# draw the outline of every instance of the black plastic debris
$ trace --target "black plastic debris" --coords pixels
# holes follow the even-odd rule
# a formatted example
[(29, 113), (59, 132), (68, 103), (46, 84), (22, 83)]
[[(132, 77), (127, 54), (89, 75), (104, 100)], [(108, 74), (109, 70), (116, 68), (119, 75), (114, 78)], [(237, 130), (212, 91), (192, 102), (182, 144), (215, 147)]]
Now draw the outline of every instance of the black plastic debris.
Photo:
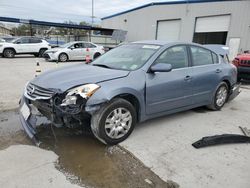
[(219, 135), (211, 136), (203, 137), (203, 138), (193, 143), (192, 146), (196, 148), (196, 149), (204, 147), (217, 145), (224, 144), (242, 143), (250, 143), (250, 137), (244, 135), (232, 134), (221, 134), (223, 135)]

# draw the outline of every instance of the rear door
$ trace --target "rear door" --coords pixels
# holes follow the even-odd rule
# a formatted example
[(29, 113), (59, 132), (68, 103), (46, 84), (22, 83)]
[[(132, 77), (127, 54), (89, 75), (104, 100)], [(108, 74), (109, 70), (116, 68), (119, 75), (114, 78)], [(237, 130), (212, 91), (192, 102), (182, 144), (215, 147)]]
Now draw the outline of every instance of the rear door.
[(179, 46), (174, 46), (167, 49), (156, 59), (155, 63), (162, 63), (171, 64), (173, 69), (169, 72), (165, 72), (147, 73), (146, 78), (146, 113), (151, 114), (158, 113), (175, 109), (187, 106), (192, 105), (192, 79), (191, 74), (192, 72), (189, 66), (188, 50), (186, 45), (177, 45)]
[(29, 41), (29, 45), (28, 43), (30, 51), (30, 52), (37, 53), (39, 52), (41, 47), (42, 41), (41, 39), (37, 38), (30, 38)]
[(222, 69), (220, 64), (219, 63), (218, 56), (214, 53), (209, 50), (208, 49), (197, 46), (192, 46), (191, 44), (190, 48), (190, 52), (192, 61), (192, 69), (193, 87), (194, 103), (197, 104), (209, 104), (211, 101), (214, 92), (216, 88), (219, 84), (222, 76)]
[[(91, 59), (92, 57), (93, 59), (93, 57), (95, 53), (97, 48), (94, 44), (87, 42), (85, 44), (85, 55), (89, 55)], [(88, 52), (87, 50), (88, 48)]]

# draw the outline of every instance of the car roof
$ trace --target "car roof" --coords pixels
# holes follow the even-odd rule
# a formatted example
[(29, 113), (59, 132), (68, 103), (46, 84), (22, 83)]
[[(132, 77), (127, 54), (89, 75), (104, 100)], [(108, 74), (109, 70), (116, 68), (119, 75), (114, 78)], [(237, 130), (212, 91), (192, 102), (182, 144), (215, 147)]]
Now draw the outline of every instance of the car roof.
[(225, 56), (223, 55), (228, 55), (229, 53), (229, 48), (224, 45), (212, 44), (208, 44), (210, 45), (205, 45), (203, 46), (215, 52), (220, 55)]
[[(168, 46), (172, 46), (180, 44), (185, 45), (189, 45), (201, 47), (209, 50), (219, 55), (221, 55), (222, 51), (222, 50), (220, 51), (215, 48), (215, 46), (219, 49), (222, 45), (224, 47), (222, 44), (221, 46), (219, 45), (210, 45), (214, 47), (212, 48), (208, 45), (203, 45), (196, 43), (189, 42), (173, 41), (156, 40), (144, 40), (142, 41), (131, 42), (134, 44), (144, 44), (153, 45)], [(224, 50), (223, 52), (225, 53)]]
[(73, 41), (71, 42), (72, 44), (77, 43), (90, 43), (92, 42), (84, 41)]
[(143, 44), (158, 45), (164, 46), (167, 45), (169, 46), (174, 45), (182, 44), (191, 45), (195, 45), (203, 47), (202, 46), (202, 45), (195, 43), (186, 42), (176, 41), (172, 41), (156, 40), (142, 40), (144, 41), (139, 41), (133, 42), (131, 43)]

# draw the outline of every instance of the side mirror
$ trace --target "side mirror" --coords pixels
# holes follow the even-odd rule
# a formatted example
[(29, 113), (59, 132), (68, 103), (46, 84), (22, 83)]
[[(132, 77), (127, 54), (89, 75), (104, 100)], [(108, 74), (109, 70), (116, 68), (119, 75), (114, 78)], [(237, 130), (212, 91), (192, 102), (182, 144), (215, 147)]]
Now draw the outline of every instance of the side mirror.
[(17, 40), (16, 44), (20, 44), (22, 42), (18, 41)]
[(156, 64), (152, 66), (151, 65), (150, 71), (154, 73), (157, 72), (170, 72), (172, 69), (172, 65), (170, 64), (160, 63), (158, 63)]

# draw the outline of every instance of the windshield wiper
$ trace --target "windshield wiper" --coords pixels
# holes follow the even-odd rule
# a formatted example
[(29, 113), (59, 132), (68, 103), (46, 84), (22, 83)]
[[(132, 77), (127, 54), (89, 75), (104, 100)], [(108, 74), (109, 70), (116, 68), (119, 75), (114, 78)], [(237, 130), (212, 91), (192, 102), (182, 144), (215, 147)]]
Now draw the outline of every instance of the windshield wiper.
[(106, 65), (102, 64), (91, 64), (94, 66), (99, 66), (100, 67), (112, 69), (112, 68)]

